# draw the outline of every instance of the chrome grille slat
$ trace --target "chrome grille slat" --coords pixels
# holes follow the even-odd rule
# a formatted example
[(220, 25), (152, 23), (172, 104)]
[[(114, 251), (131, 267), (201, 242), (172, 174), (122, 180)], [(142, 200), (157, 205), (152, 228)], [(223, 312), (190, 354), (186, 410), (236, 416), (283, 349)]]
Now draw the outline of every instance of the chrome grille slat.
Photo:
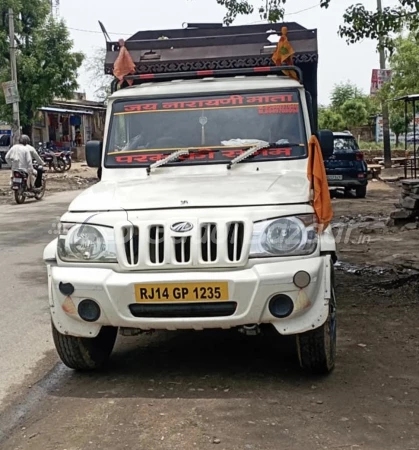
[(213, 223), (206, 223), (201, 225), (201, 231), (200, 235), (201, 241), (200, 240), (201, 254), (201, 258), (203, 262), (208, 263), (214, 263), (217, 259), (217, 247), (219, 243), (217, 241), (217, 225)]
[(228, 257), (229, 261), (234, 263), (240, 261), (242, 256), (244, 239), (244, 222), (233, 222), (228, 225), (228, 236), (227, 249)]
[(122, 237), (125, 247), (126, 258), (129, 265), (133, 266), (139, 263), (139, 227), (131, 225), (133, 226), (128, 226), (122, 227)]
[(208, 224), (207, 227), (207, 252), (209, 257), (209, 261), (213, 261), (212, 256), (212, 251), (211, 243), (212, 237), (211, 228), (211, 224)]
[(191, 236), (184, 236), (180, 237), (173, 237), (174, 255), (176, 263), (181, 264), (186, 264), (190, 263), (191, 259)]
[(149, 230), (149, 256), (151, 264), (159, 265), (164, 263), (165, 256), (164, 255), (164, 248), (165, 244), (164, 237), (165, 237), (164, 228), (162, 225), (152, 225)]
[(234, 227), (234, 236), (233, 249), (234, 259), (235, 261), (237, 253), (238, 235), (238, 225), (237, 223), (233, 225)]

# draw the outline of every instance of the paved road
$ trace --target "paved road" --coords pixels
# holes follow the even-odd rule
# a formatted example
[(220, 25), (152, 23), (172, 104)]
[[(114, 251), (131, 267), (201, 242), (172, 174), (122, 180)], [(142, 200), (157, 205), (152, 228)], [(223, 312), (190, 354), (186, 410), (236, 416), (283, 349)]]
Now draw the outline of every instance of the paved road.
[(417, 322), (419, 307), (416, 277), (405, 284), (396, 281), (383, 289), (383, 276), (337, 274), (339, 309), (338, 365), (330, 377), (318, 378), (303, 374), (298, 367), (290, 340), (283, 341), (271, 334), (255, 337), (240, 336), (236, 331), (218, 331), (166, 333), (120, 339), (108, 369), (101, 373), (75, 373), (58, 362), (51, 342), (46, 297), (45, 271), (41, 259), (43, 247), (52, 238), (48, 231), (76, 193), (67, 193), (48, 198), (41, 204), (0, 207), (0, 281), (2, 288), (0, 296), (0, 389), (3, 406), (10, 404), (0, 415), (0, 450), (123, 450), (127, 449), (146, 450), (321, 450), (419, 450), (419, 328)]
[[(31, 375), (38, 362), (44, 358), (53, 347), (50, 334), (46, 282), (46, 270), (42, 260), (43, 248), (54, 236), (49, 233), (53, 225), (67, 208), (68, 204), (79, 193), (74, 191), (48, 196), (41, 202), (30, 201), (23, 205), (0, 205), (0, 337), (0, 358), (1, 362), (0, 379), (0, 408), (6, 397), (18, 388), (27, 375)], [(51, 357), (55, 359), (55, 354), (51, 352)]]

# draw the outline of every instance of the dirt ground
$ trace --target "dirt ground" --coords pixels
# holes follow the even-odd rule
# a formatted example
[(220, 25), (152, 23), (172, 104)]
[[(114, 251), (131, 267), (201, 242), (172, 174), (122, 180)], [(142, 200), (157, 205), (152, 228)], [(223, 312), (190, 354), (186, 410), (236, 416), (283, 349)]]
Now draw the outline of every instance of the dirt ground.
[[(97, 181), (96, 174), (96, 169), (92, 169), (86, 166), (85, 164), (73, 162), (72, 167), (68, 172), (62, 173), (56, 173), (52, 170), (46, 169), (47, 177), (47, 190), (46, 195), (56, 192), (84, 189)], [(13, 193), (10, 188), (10, 170), (3, 164), (3, 168), (0, 172), (0, 204), (14, 204)]]
[[(8, 414), (18, 414), (20, 424), (0, 441), (1, 450), (83, 450), (87, 449), (190, 450), (196, 449), (245, 450), (298, 450), (331, 449), (354, 450), (419, 450), (419, 285), (418, 248), (419, 230), (406, 230), (389, 226), (388, 218), (399, 196), (399, 186), (371, 181), (366, 199), (344, 198), (338, 193), (333, 201), (335, 212), (334, 227), (339, 243), (339, 260), (337, 274), (338, 314), (338, 353), (335, 371), (327, 377), (314, 377), (304, 373), (298, 367), (292, 339), (279, 338), (268, 331), (259, 337), (245, 337), (234, 331), (220, 331), (160, 333), (132, 338), (120, 338), (109, 368), (102, 374), (79, 374), (66, 369), (59, 363), (44, 377), (40, 377), (25, 393), (21, 401)], [(55, 355), (46, 355), (47, 360), (56, 361)]]

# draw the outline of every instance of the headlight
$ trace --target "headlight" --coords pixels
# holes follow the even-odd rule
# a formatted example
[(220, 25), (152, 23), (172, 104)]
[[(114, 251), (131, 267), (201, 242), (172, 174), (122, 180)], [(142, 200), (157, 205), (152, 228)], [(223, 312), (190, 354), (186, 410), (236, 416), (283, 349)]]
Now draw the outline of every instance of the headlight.
[(263, 257), (309, 255), (315, 251), (317, 244), (317, 237), (315, 216), (310, 214), (300, 216), (286, 217), (255, 223), (254, 226), (250, 253), (250, 257)]
[(113, 229), (111, 228), (87, 224), (67, 224), (61, 224), (60, 236), (58, 242), (58, 256), (62, 261), (71, 262), (81, 261), (90, 262), (94, 262), (113, 263), (117, 262), (115, 241)]

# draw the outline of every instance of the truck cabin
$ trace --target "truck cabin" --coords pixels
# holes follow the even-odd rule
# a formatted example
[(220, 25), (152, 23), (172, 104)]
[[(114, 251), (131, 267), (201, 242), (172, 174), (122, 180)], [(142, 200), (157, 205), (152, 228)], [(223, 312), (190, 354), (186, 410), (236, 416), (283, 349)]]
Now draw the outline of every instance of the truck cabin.
[[(271, 147), (255, 154), (250, 161), (305, 158), (307, 154), (307, 142), (311, 134), (317, 133), (317, 31), (307, 29), (295, 23), (224, 27), (220, 25), (190, 24), (182, 29), (138, 32), (123, 43), (107, 40), (105, 73), (114, 75), (114, 66), (123, 44), (134, 62), (135, 70), (120, 80), (115, 79), (112, 85), (113, 97), (108, 136), (104, 144), (106, 153), (104, 161), (106, 168), (139, 167), (150, 167), (153, 163), (177, 150), (193, 152), (193, 156), (174, 159), (169, 165), (189, 165), (226, 163), (256, 143), (267, 142)], [(287, 37), (294, 50), (292, 67), (275, 66), (272, 57), (283, 27), (287, 27)], [(102, 156), (97, 142), (87, 146), (88, 164), (98, 167)], [(296, 80), (289, 77), (289, 71), (296, 75)], [(282, 81), (278, 90), (278, 78)]]

